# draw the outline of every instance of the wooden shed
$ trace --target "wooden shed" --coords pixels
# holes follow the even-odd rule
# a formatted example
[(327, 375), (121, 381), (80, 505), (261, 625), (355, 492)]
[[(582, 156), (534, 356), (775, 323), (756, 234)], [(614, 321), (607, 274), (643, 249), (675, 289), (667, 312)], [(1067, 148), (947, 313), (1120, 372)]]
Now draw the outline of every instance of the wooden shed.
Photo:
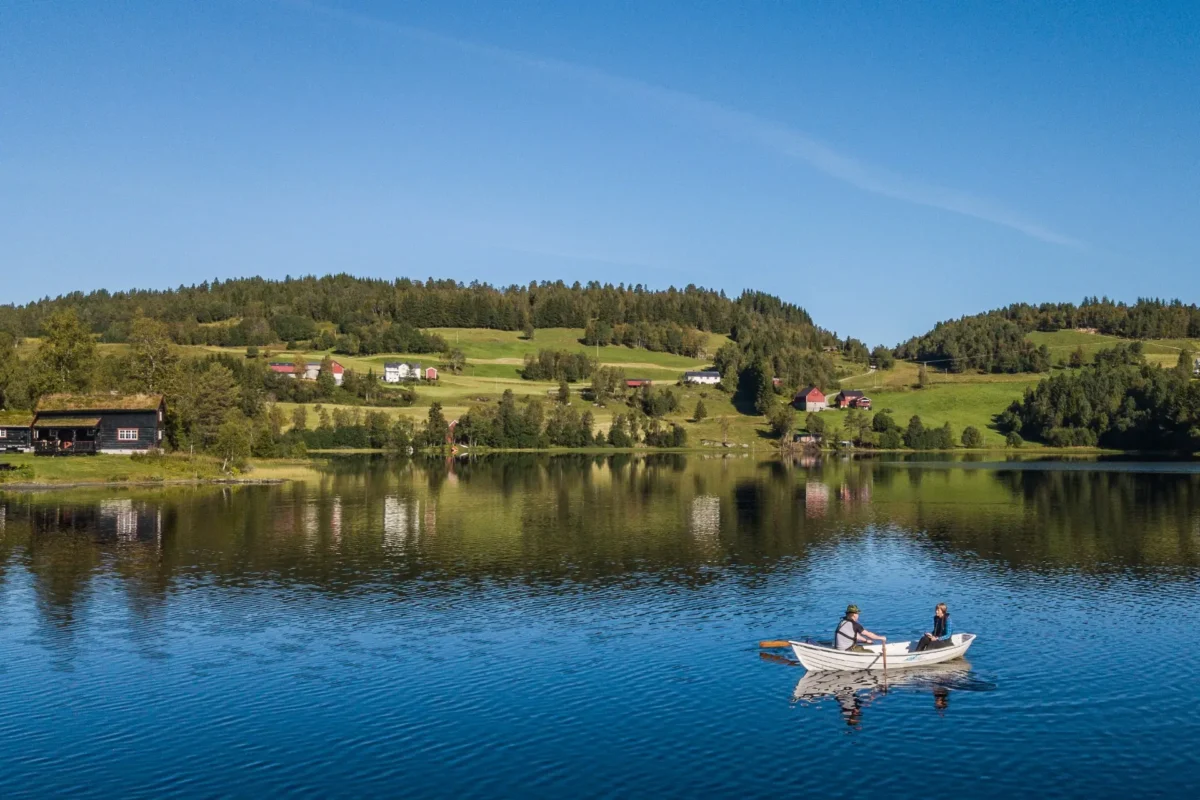
[(23, 411), (0, 411), (0, 452), (26, 452), (32, 449), (32, 427), (34, 416), (31, 412)]

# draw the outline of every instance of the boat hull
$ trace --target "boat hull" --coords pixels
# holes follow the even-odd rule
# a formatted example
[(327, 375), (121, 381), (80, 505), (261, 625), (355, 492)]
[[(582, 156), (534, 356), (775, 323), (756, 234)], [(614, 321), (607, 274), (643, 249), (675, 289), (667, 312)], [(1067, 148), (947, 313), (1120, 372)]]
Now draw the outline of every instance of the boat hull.
[(883, 646), (887, 648), (887, 670), (904, 669), (942, 663), (962, 657), (976, 638), (974, 634), (953, 634), (950, 646), (918, 652), (914, 642), (900, 642), (868, 646), (862, 651), (840, 651), (826, 646), (794, 641), (789, 642), (798, 661), (809, 671), (851, 671), (884, 669)]

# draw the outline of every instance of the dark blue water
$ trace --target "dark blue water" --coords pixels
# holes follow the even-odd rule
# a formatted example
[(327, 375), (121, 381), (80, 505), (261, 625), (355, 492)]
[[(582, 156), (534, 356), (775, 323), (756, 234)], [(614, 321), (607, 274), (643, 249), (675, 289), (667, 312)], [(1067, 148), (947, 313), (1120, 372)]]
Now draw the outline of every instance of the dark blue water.
[[(345, 463), (317, 485), (0, 495), (0, 796), (10, 797), (417, 796), (688, 796), (765, 794), (1108, 797), (1188, 795), (1200, 773), (1200, 717), (1194, 709), (1200, 672), (1200, 478), (1193, 469), (1021, 469), (840, 462), (801, 470), (743, 460), (518, 458), (474, 464)], [(910, 676), (814, 680), (784, 658), (759, 655), (759, 638), (828, 634), (847, 602), (859, 604), (866, 626), (897, 640), (926, 629), (937, 601), (949, 603), (956, 629), (980, 635), (966, 662)]]

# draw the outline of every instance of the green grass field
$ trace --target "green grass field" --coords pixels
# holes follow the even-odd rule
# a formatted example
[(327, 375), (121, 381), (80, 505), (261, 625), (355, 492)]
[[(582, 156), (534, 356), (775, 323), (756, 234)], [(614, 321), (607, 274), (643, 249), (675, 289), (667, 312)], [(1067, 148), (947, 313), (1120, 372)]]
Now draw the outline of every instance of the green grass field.
[[(1039, 346), (1044, 344), (1050, 349), (1052, 361), (1057, 364), (1065, 364), (1074, 350), (1081, 347), (1089, 362), (1099, 350), (1112, 348), (1119, 343), (1132, 340), (1125, 340), (1118, 337), (1073, 330), (1062, 330), (1053, 332), (1031, 332), (1026, 338)], [(1200, 341), (1187, 339), (1171, 339), (1169, 340), (1140, 340), (1148, 363), (1164, 366), (1175, 366), (1182, 349), (1187, 348), (1196, 353), (1200, 353)]]
[[(939, 427), (949, 422), (957, 438), (966, 427), (972, 425), (981, 430), (986, 447), (1004, 447), (1004, 435), (992, 427), (992, 418), (1006, 409), (1008, 405), (1022, 397), (1026, 387), (1036, 385), (1038, 379), (1026, 376), (1024, 382), (996, 382), (935, 384), (924, 389), (886, 390), (871, 393), (873, 411), (887, 411), (901, 427), (905, 427), (912, 416), (919, 416), (926, 427)], [(840, 412), (823, 412), (827, 423)]]
[[(202, 456), (188, 459), (181, 456), (141, 459), (120, 455), (107, 455), (60, 457), (39, 457), (28, 454), (4, 454), (0, 460), (18, 467), (27, 466), (33, 470), (32, 482), (41, 484), (127, 482), (184, 480), (202, 480), (220, 477), (220, 464), (214, 457)], [(14, 476), (10, 482), (28, 482), (28, 478)]]
[[(68, 484), (199, 482), (229, 479), (234, 476), (221, 472), (219, 459), (205, 455), (191, 456), (180, 453), (157, 457), (135, 458), (124, 455), (107, 455), (60, 457), (40, 457), (29, 454), (0, 454), (0, 462), (32, 469), (32, 479), (25, 473), (0, 473), (0, 488), (7, 484), (61, 485)], [(318, 476), (312, 464), (308, 460), (274, 459), (252, 461), (244, 471), (236, 475), (236, 480), (306, 480)]]

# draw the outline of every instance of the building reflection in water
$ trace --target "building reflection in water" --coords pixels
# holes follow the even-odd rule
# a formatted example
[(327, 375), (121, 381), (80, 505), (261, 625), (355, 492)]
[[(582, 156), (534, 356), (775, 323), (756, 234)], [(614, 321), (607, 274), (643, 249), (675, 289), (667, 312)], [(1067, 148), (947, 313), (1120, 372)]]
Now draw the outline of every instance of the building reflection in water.
[(415, 499), (405, 499), (392, 495), (384, 498), (383, 524), (384, 530), (384, 543), (387, 548), (402, 549), (407, 543), (416, 541), (419, 536), (418, 523), (421, 505), (420, 501)]
[(719, 537), (720, 531), (720, 498), (714, 495), (700, 495), (692, 499), (690, 510), (690, 532), (699, 540), (712, 541)]
[(805, 516), (811, 518), (822, 518), (828, 513), (829, 489), (827, 484), (817, 481), (810, 481), (805, 484)]
[[(97, 542), (114, 541), (126, 543), (143, 542), (161, 543), (163, 520), (161, 507), (157, 503), (138, 501), (128, 498), (116, 498), (85, 505), (37, 506), (30, 509), (29, 521), (34, 532), (52, 534), (69, 531), (88, 535)], [(7, 517), (7, 509), (0, 505), (0, 521)]]
[(330, 531), (332, 539), (336, 543), (340, 543), (342, 532), (342, 501), (340, 496), (334, 496), (332, 500), (330, 512)]
[(304, 506), (302, 525), (302, 530), (306, 538), (311, 545), (315, 543), (319, 535), (319, 508), (316, 500), (311, 500)]
[(425, 503), (424, 520), (424, 533), (427, 537), (436, 535), (437, 527), (437, 515), (436, 500), (432, 497)]
[(864, 482), (857, 485), (843, 484), (840, 487), (838, 493), (839, 499), (843, 504), (849, 506), (867, 504), (871, 503), (871, 484), (868, 482)]

